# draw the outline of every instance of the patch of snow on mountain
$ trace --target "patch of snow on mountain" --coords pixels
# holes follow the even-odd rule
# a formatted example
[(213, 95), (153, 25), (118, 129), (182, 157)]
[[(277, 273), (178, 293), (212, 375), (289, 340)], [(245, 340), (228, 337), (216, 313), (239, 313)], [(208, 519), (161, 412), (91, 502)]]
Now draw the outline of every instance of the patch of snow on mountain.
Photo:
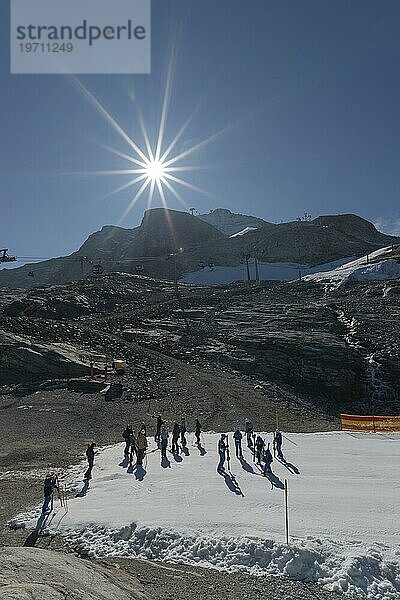
[(244, 235), (251, 231), (257, 230), (257, 228), (255, 227), (245, 227), (244, 229), (234, 234), (229, 236), (231, 238)]
[[(392, 249), (388, 247), (374, 252), (369, 255), (347, 263), (328, 272), (320, 272), (304, 277), (305, 280), (327, 283), (337, 287), (350, 280), (357, 281), (383, 281), (396, 279), (400, 279), (400, 262), (394, 259), (388, 259), (384, 260), (383, 256)], [(377, 258), (382, 258), (377, 262), (370, 262)]]
[[(348, 262), (354, 258), (352, 256), (339, 260), (312, 267), (305, 265), (294, 263), (272, 262), (274, 263), (262, 262), (258, 262), (259, 276), (261, 280), (290, 281), (297, 279), (306, 275), (319, 272), (332, 270), (338, 266)], [(240, 264), (236, 266), (219, 266), (209, 267), (185, 274), (181, 280), (184, 283), (201, 284), (227, 284), (237, 281), (242, 281), (247, 280), (247, 275), (246, 264)], [(250, 277), (252, 281), (256, 279), (254, 259), (250, 259), (249, 263)]]

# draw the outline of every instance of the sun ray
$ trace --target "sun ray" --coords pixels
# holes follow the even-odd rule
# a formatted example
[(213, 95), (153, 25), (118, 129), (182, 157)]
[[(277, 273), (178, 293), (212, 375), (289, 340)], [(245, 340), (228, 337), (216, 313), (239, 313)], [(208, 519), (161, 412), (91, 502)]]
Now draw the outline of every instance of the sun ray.
[(151, 146), (147, 130), (146, 129), (141, 111), (138, 105), (136, 103), (136, 107), (140, 126), (145, 143), (148, 155), (148, 159), (152, 162), (154, 161), (154, 155)]
[(196, 186), (182, 179), (175, 176), (170, 173), (166, 173), (165, 172), (164, 177), (169, 179), (177, 183), (194, 191), (198, 192), (211, 198), (215, 198), (215, 196), (206, 190), (202, 188)]
[(101, 197), (100, 200), (104, 200), (134, 185), (140, 181), (147, 178), (147, 174), (144, 174), (130, 181)]
[[(167, 223), (175, 246), (177, 245), (176, 237), (171, 217), (170, 213), (166, 210), (165, 214), (166, 216)], [(160, 180), (157, 180), (156, 182), (162, 203), (164, 208), (168, 209), (168, 207), (165, 196), (164, 190), (163, 188)]]
[(125, 175), (142, 174), (147, 173), (147, 169), (144, 167), (140, 169), (113, 170), (86, 171), (78, 172), (65, 172), (60, 174), (66, 175), (81, 176), (108, 176)]
[(209, 166), (203, 165), (202, 166), (198, 165), (199, 166), (185, 166), (171, 167), (167, 167), (163, 166), (163, 169), (164, 173), (173, 172), (177, 172), (202, 170), (206, 170), (210, 168)]
[(195, 109), (189, 116), (180, 129), (160, 158), (161, 161), (164, 162), (178, 142), (200, 108), (201, 102), (199, 102)]
[(179, 201), (187, 210), (189, 208), (187, 204), (182, 197), (173, 187), (165, 177), (164, 177), (160, 179), (162, 182), (167, 188)]
[(166, 84), (164, 93), (162, 109), (155, 154), (155, 159), (157, 162), (160, 158), (161, 151), (164, 136), (167, 117), (172, 93), (172, 86), (176, 64), (178, 31), (175, 31), (174, 39), (173, 39), (171, 52), (169, 60), (168, 69), (166, 79)]
[(133, 157), (118, 150), (110, 146), (103, 144), (97, 144), (101, 147), (118, 156), (127, 160), (128, 161), (140, 166), (144, 167), (146, 163), (137, 159), (133, 158)]
[(167, 207), (167, 205), (165, 196), (163, 188), (160, 180), (156, 180), (156, 184), (161, 198), (163, 204), (166, 209)]
[(212, 142), (223, 136), (230, 131), (238, 127), (247, 121), (253, 118), (253, 115), (247, 114), (242, 117), (234, 122), (229, 124), (223, 128), (201, 141), (184, 151), (170, 159), (164, 162), (164, 166), (167, 167), (199, 150), (207, 145)]
[(118, 222), (119, 226), (124, 220), (144, 192), (146, 188), (150, 182), (150, 178), (147, 177), (147, 178), (141, 186), (125, 210)]
[(144, 162), (148, 162), (148, 158), (146, 156), (137, 144), (133, 141), (116, 121), (108, 112), (98, 100), (83, 84), (77, 77), (71, 75), (70, 80), (74, 83), (77, 88), (92, 104), (96, 109), (114, 129), (135, 151), (144, 161)]
[[(211, 81), (208, 87), (198, 101), (194, 109), (183, 124), (164, 152), (160, 158), (161, 161), (164, 162), (182, 136), (185, 131), (199, 111), (203, 104), (206, 100), (208, 96), (212, 86)], [(214, 83), (218, 81), (218, 77), (221, 71), (218, 68), (218, 75), (216, 72), (213, 79)]]
[(170, 159), (165, 162), (165, 166), (167, 167), (199, 150), (213, 141), (224, 135), (225, 132), (229, 130), (230, 126), (227, 127), (219, 131), (191, 147)]
[(154, 195), (155, 183), (156, 183), (154, 179), (150, 182), (149, 194), (147, 204), (147, 208), (148, 210), (151, 208), (153, 196)]

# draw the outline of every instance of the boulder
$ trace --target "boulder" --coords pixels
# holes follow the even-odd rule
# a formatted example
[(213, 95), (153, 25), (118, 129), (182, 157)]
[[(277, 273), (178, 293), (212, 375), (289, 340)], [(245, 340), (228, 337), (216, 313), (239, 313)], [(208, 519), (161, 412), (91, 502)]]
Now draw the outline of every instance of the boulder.
[(67, 378), (87, 375), (89, 367), (81, 361), (75, 349), (64, 344), (47, 344), (30, 341), (30, 338), (6, 332), (0, 330), (0, 385), (22, 381), (39, 380), (53, 378)]
[(41, 600), (45, 598), (49, 600), (88, 600), (144, 600), (145, 596), (140, 590), (140, 584), (132, 577), (125, 577), (124, 581), (120, 581), (110, 573), (110, 569), (106, 569), (94, 563), (73, 556), (30, 547), (2, 547), (0, 551), (0, 600)]

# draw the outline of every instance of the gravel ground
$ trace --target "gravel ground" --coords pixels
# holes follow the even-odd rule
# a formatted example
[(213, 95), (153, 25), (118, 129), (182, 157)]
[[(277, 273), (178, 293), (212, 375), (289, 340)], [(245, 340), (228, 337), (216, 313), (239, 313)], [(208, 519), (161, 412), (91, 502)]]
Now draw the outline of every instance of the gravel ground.
[(325, 591), (314, 584), (307, 584), (299, 582), (293, 582), (271, 577), (253, 577), (242, 574), (230, 574), (209, 569), (198, 568), (190, 566), (155, 563), (150, 561), (108, 559), (106, 564), (135, 575), (145, 590), (146, 596), (156, 598), (160, 600), (181, 600), (185, 598), (192, 600), (218, 599), (223, 600), (243, 600), (249, 598), (264, 600), (333, 600), (340, 598), (337, 594)]

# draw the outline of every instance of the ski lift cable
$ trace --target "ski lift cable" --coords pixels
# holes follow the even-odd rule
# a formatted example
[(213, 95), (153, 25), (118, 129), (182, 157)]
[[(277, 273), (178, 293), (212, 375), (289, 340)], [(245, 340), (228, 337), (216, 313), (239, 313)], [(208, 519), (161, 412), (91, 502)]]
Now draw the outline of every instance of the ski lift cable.
[(16, 256), (16, 262), (27, 261), (42, 261), (62, 259), (63, 261), (78, 262), (103, 262), (105, 263), (110, 262), (114, 263), (131, 262), (153, 261), (162, 260), (168, 257), (165, 255), (160, 256), (147, 256), (135, 257), (127, 259), (96, 258), (82, 257), (77, 256), (73, 257), (44, 257), (22, 256)]

